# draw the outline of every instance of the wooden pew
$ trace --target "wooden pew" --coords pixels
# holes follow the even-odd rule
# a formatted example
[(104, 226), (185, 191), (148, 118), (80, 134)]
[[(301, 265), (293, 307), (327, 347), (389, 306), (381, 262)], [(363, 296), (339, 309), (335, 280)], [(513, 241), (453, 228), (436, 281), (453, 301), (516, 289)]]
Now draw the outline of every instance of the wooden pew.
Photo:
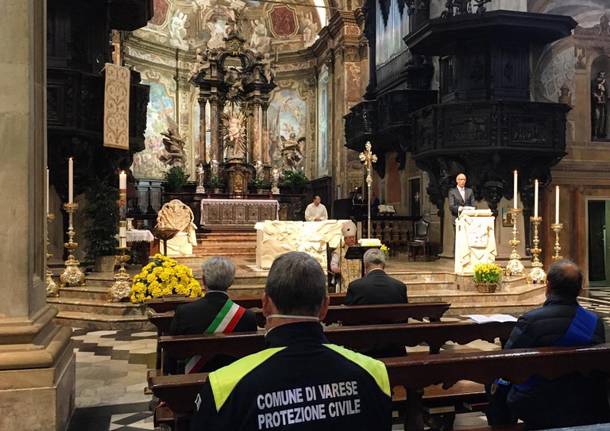
[[(428, 344), (430, 353), (439, 353), (441, 347), (449, 341), (453, 341), (459, 344), (466, 344), (476, 340), (484, 340), (493, 343), (498, 337), (504, 345), (516, 322), (494, 322), (478, 324), (474, 322), (452, 322), (450, 323), (425, 323), (328, 327), (323, 331), (330, 342), (358, 351), (368, 350), (387, 345), (416, 346), (423, 343)], [(246, 333), (170, 336), (159, 337), (158, 344), (164, 358), (184, 359), (198, 354), (209, 361), (214, 355), (224, 354), (237, 358), (265, 349), (264, 332), (250, 332)]]
[[(177, 306), (183, 304), (192, 302), (197, 299), (183, 297), (177, 298), (156, 298), (148, 301), (144, 304), (156, 313), (162, 313), (170, 311), (174, 311)], [(246, 308), (262, 308), (261, 296), (254, 296), (256, 297), (232, 298), (234, 302)], [(342, 305), (345, 298), (345, 293), (329, 293), (330, 305)]]
[[(594, 371), (610, 372), (610, 343), (596, 346), (577, 348), (554, 347), (485, 352), (463, 353), (451, 353), (423, 356), (418, 355), (382, 359), (388, 370), (391, 386), (401, 386), (407, 389), (407, 429), (419, 431), (424, 429), (421, 407), (423, 388), (441, 383), (450, 386), (464, 380), (485, 384), (492, 383), (498, 376), (515, 383), (523, 383), (531, 376), (535, 375), (551, 379), (576, 371), (587, 373)], [(207, 378), (206, 372), (195, 374), (151, 377), (149, 383), (155, 396), (166, 402), (176, 415), (184, 418), (191, 414), (194, 400)]]
[[(403, 322), (410, 318), (420, 320), (428, 319), (432, 322), (438, 322), (443, 314), (449, 309), (450, 304), (442, 302), (435, 303), (420, 303), (373, 305), (337, 306), (330, 306), (326, 317), (323, 322), (327, 324), (342, 322), (343, 324), (354, 325), (370, 323), (374, 322), (379, 323), (392, 323)], [(173, 311), (162, 313), (151, 313), (148, 320), (157, 327), (157, 331), (160, 336), (168, 333), (174, 313)], [(265, 323), (265, 318), (259, 308), (252, 310), (256, 313), (257, 322), (259, 327), (264, 327)]]

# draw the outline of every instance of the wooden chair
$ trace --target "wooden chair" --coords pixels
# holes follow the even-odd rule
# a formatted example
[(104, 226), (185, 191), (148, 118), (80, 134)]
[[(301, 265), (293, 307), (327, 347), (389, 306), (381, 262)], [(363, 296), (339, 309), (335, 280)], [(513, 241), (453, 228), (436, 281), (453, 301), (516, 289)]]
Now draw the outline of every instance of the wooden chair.
[(419, 249), (423, 249), (424, 257), (429, 256), (429, 240), (428, 236), (430, 223), (422, 218), (414, 224), (413, 239), (408, 242), (408, 253), (412, 258), (415, 262)]

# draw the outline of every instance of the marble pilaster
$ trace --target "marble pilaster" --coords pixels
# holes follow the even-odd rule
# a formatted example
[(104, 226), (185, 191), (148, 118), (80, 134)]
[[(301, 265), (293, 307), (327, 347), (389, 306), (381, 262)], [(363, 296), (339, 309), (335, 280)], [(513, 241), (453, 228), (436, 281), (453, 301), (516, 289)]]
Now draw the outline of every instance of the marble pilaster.
[(0, 27), (0, 102), (0, 180), (2, 185), (0, 197), (7, 205), (0, 206), (0, 250), (3, 282), (0, 286), (0, 402), (0, 429), (57, 430), (65, 429), (74, 405), (74, 358), (70, 340), (71, 328), (57, 327), (52, 321), (57, 311), (47, 305), (44, 280), (45, 268), (45, 213), (46, 119), (46, 50), (46, 0), (5, 0), (3, 4), (6, 17)]

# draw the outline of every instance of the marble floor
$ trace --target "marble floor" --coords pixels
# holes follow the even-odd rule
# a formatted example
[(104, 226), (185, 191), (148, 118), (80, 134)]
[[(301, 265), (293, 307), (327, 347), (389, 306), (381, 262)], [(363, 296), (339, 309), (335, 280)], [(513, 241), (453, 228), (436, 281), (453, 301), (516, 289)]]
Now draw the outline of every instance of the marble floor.
[[(131, 431), (154, 430), (153, 419), (149, 408), (152, 397), (145, 392), (147, 368), (154, 368), (156, 345), (156, 333), (147, 331), (96, 331), (88, 332), (82, 329), (75, 329), (73, 337), (76, 357), (76, 409), (68, 431), (107, 431), (112, 430)], [(581, 300), (582, 305), (597, 312), (601, 315), (606, 324), (606, 331), (610, 335), (610, 288), (591, 288)], [(455, 430), (487, 426), (485, 416), (476, 413), (457, 416)], [(478, 341), (465, 346), (446, 344), (445, 349), (489, 350), (498, 349), (499, 345)], [(402, 429), (402, 425), (396, 425), (393, 429)], [(448, 317), (447, 321), (457, 319)]]

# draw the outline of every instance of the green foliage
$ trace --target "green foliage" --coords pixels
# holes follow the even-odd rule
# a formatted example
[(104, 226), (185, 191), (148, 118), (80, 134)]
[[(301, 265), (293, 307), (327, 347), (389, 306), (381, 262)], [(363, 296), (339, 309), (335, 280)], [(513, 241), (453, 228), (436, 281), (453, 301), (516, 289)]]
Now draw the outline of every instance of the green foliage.
[(283, 172), (283, 179), (280, 185), (284, 187), (295, 189), (302, 189), (309, 181), (308, 179), (302, 171), (294, 170), (287, 170)]
[(118, 203), (119, 195), (118, 189), (108, 184), (108, 182), (101, 180), (97, 182), (92, 182), (90, 187), (86, 191), (86, 200), (87, 204), (84, 211), (87, 221), (84, 236), (88, 243), (87, 258), (93, 260), (99, 256), (108, 256), (115, 255), (118, 244), (116, 238), (119, 215)]
[(251, 182), (250, 184), (250, 188), (254, 190), (263, 189), (270, 189), (272, 185), (270, 181), (268, 181), (263, 178), (254, 178)]
[(212, 175), (210, 178), (209, 183), (209, 187), (214, 188), (220, 188), (224, 187), (224, 179), (221, 177), (217, 175)]
[(167, 171), (165, 175), (165, 187), (166, 191), (171, 192), (176, 192), (182, 189), (182, 188), (187, 182), (188, 176), (182, 167), (178, 166), (174, 166)]

